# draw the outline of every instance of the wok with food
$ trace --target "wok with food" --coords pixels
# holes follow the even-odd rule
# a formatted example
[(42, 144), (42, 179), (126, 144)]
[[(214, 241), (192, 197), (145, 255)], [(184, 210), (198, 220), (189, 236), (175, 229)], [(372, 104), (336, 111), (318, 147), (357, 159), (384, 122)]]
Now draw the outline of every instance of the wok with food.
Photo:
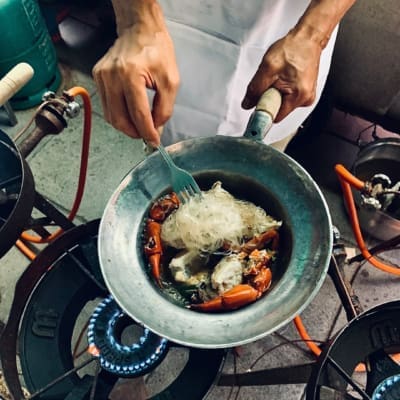
[[(126, 313), (155, 333), (176, 343), (199, 348), (225, 348), (251, 342), (272, 333), (289, 322), (306, 307), (318, 291), (326, 275), (332, 247), (331, 221), (325, 200), (318, 186), (304, 169), (288, 156), (258, 142), (242, 137), (213, 136), (183, 141), (167, 148), (177, 165), (193, 174), (205, 196), (211, 192), (214, 196), (226, 193), (235, 199), (251, 203), (260, 210), (260, 215), (252, 211), (248, 232), (238, 223), (241, 212), (225, 204), (215, 207), (215, 200), (206, 211), (200, 207), (202, 202), (189, 204), (190, 210), (180, 216), (172, 202), (169, 216), (163, 216), (163, 207), (160, 213), (165, 230), (147, 226), (152, 221), (159, 224), (150, 214), (154, 205), (172, 195), (170, 175), (157, 151), (134, 167), (122, 181), (108, 202), (100, 223), (98, 245), (101, 270), (107, 286), (114, 298)], [(267, 289), (257, 289), (245, 275), (240, 255), (247, 242), (258, 241), (264, 233), (268, 239), (258, 251), (267, 253), (262, 269), (262, 285)], [(209, 258), (206, 271), (206, 290), (202, 292), (202, 272), (187, 268), (187, 258), (194, 249), (200, 258)], [(224, 285), (239, 293), (239, 303), (228, 301)], [(191, 225), (196, 215), (204, 220), (202, 229), (194, 229)], [(168, 229), (168, 224), (176, 224), (172, 218), (178, 219), (179, 229)], [(257, 294), (247, 292), (247, 285), (256, 290)], [(153, 249), (154, 244), (161, 244), (161, 251)], [(191, 282), (195, 293), (192, 299), (190, 292)], [(219, 304), (215, 306), (207, 302), (215, 300)], [(213, 223), (218, 213), (219, 225)], [(195, 309), (205, 303), (205, 310)], [(225, 261), (231, 266), (225, 271)], [(153, 235), (156, 241), (148, 240)], [(246, 253), (247, 262), (250, 253)]]
[(191, 309), (207, 312), (227, 311), (240, 308), (259, 299), (270, 287), (272, 279), (271, 268), (278, 251), (280, 221), (276, 221), (261, 208), (248, 201), (236, 199), (222, 187), (221, 182), (215, 182), (209, 190), (192, 197), (182, 205), (175, 193), (168, 194), (156, 200), (150, 209), (145, 229), (145, 239), (144, 250), (150, 265), (151, 274), (160, 288)]

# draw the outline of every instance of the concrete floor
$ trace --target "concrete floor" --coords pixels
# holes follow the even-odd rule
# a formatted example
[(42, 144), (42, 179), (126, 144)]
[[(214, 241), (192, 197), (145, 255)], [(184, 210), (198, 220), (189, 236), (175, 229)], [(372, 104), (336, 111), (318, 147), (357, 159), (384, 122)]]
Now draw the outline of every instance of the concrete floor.
[[(64, 78), (62, 88), (66, 89), (77, 85), (85, 87), (90, 92), (93, 108), (93, 123), (87, 183), (83, 200), (75, 223), (80, 224), (100, 217), (109, 198), (123, 177), (145, 156), (141, 142), (130, 139), (115, 130), (104, 121), (96, 88), (90, 74), (91, 65), (105, 48), (92, 48), (85, 63), (81, 55), (89, 48), (80, 42), (79, 26), (83, 27), (89, 38), (98, 27), (98, 23), (74, 16), (63, 22), (61, 32), (67, 42), (58, 46), (61, 70)], [(342, 200), (340, 189), (333, 170), (335, 163), (342, 163), (350, 168), (359, 149), (348, 141), (356, 140), (358, 133), (371, 123), (335, 110), (325, 129), (318, 135), (300, 141), (288, 149), (288, 153), (305, 167), (320, 186), (328, 203), (334, 225), (339, 229), (349, 257), (358, 253)], [(44, 195), (62, 212), (67, 213), (71, 206), (75, 193), (79, 167), (82, 129), (82, 116), (68, 122), (68, 126), (60, 135), (48, 137), (42, 141), (27, 159), (33, 173), (37, 191)], [(255, 360), (265, 353), (252, 369), (257, 370), (300, 364), (313, 361), (314, 357), (304, 344), (297, 343), (299, 336), (293, 324), (289, 322), (287, 326), (259, 341), (240, 347), (236, 358), (233, 352), (228, 352), (223, 372), (230, 373), (247, 371)], [(324, 342), (346, 324), (344, 313), (332, 282), (328, 275), (318, 294), (300, 316), (312, 339)], [(362, 266), (361, 273), (357, 274), (353, 287), (364, 309), (392, 300), (399, 299), (397, 278), (379, 271), (367, 263), (346, 265), (346, 275), (351, 276)], [(214, 386), (208, 396), (208, 400), (242, 399), (274, 399), (297, 400), (304, 399), (305, 384), (269, 385), (234, 388)], [(14, 247), (0, 261), (0, 321), (7, 321), (16, 281), (29, 264), (28, 260)], [(33, 114), (34, 109), (17, 112), (18, 124), (12, 128), (3, 122), (0, 128), (12, 137), (26, 124)], [(381, 255), (382, 259), (398, 265), (400, 257), (393, 250)], [(383, 136), (395, 135), (378, 127), (378, 133)], [(367, 141), (371, 139), (371, 129), (363, 134)], [(160, 383), (170, 374), (163, 372), (159, 378)], [(367, 238), (370, 244), (377, 243), (373, 238)], [(272, 352), (276, 345), (282, 346)]]

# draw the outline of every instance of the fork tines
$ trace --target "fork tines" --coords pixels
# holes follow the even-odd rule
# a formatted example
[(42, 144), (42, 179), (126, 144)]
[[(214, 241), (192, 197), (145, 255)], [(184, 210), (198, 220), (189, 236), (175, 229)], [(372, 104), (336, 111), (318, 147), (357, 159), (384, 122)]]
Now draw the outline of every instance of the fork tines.
[(184, 203), (189, 200), (189, 198), (197, 195), (201, 195), (201, 191), (198, 185), (191, 174), (183, 169), (177, 166), (172, 159), (169, 154), (163, 146), (159, 144), (158, 149), (161, 155), (164, 159), (169, 168), (171, 174), (172, 186), (173, 189), (182, 203)]
[(192, 197), (199, 195), (201, 196), (201, 191), (199, 187), (195, 181), (193, 181), (193, 183), (189, 185), (187, 185), (179, 191), (178, 190), (177, 195), (179, 199), (182, 203), (186, 203)]

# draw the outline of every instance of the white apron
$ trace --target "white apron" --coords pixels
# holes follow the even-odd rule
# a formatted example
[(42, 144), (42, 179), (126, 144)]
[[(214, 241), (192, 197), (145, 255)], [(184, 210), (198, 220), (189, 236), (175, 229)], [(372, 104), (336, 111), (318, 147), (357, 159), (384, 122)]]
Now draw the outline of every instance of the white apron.
[[(163, 143), (167, 145), (187, 138), (220, 134), (234, 136), (242, 136), (252, 111), (241, 109), (241, 102), (245, 94), (247, 86), (257, 69), (265, 52), (271, 44), (286, 34), (296, 23), (307, 7), (310, 0), (159, 0), (166, 18), (168, 28), (173, 40), (181, 79), (181, 84), (177, 97), (172, 118), (166, 125), (162, 138)], [(273, 126), (265, 139), (265, 143), (273, 143), (293, 134), (311, 112), (320, 97), (328, 72), (336, 34), (336, 29), (329, 43), (322, 53), (317, 88), (317, 98), (312, 106), (297, 108), (281, 122)]]

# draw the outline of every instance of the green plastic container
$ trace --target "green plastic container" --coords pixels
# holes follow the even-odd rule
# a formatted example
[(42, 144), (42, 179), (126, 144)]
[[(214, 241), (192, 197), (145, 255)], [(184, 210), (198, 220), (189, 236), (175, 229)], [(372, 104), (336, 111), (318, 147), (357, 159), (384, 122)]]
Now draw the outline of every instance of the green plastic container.
[(34, 70), (34, 76), (10, 101), (12, 107), (17, 110), (29, 108), (41, 103), (43, 93), (50, 90), (55, 91), (59, 88), (61, 81), (61, 75), (58, 67), (56, 52), (40, 10), (36, 0), (0, 0), (0, 75), (3, 76), (16, 65), (21, 62), (25, 62), (31, 65)]

